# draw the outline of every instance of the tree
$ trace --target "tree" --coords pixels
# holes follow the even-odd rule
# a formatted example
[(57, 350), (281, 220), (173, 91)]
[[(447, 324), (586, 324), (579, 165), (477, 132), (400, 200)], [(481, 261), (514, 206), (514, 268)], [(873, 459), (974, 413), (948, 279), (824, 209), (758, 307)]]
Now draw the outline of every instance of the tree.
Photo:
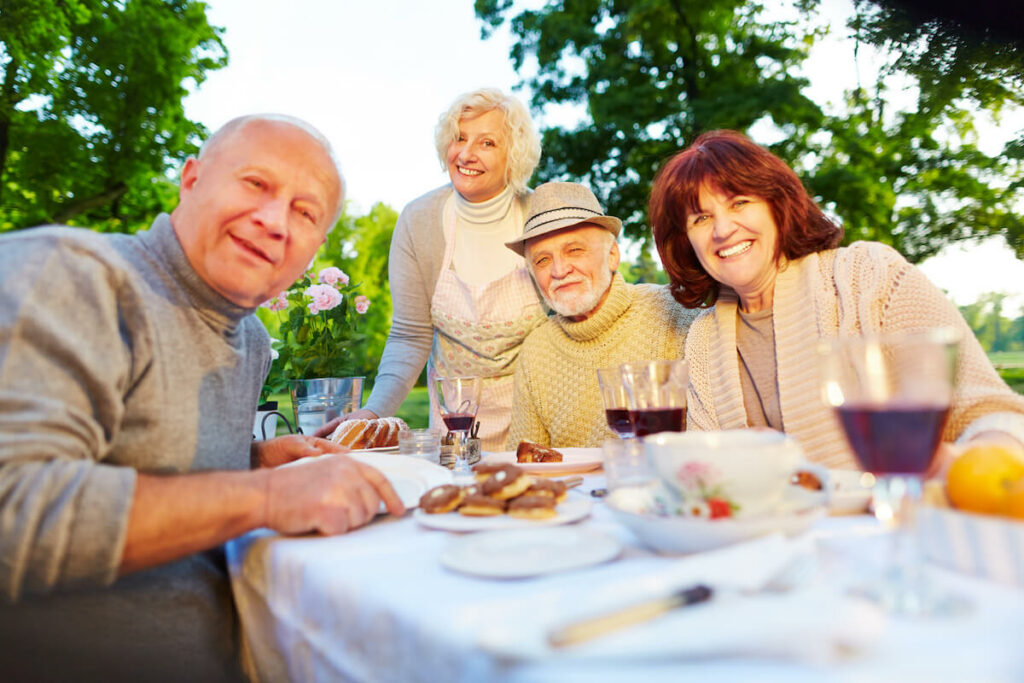
[(207, 24), (204, 3), (193, 0), (0, 0), (0, 230), (16, 229), (47, 222), (79, 223), (106, 230), (132, 230), (148, 223), (155, 212), (170, 207), (177, 192), (165, 174), (193, 151), (206, 129), (185, 117), (182, 102), (190, 86), (201, 84), (207, 71), (223, 67), (228, 62), (219, 29)]
[[(509, 21), (516, 40), (510, 55), (516, 70), (522, 72), (528, 56), (536, 58), (536, 74), (525, 79), (537, 111), (550, 105), (585, 104), (587, 117), (577, 128), (550, 127), (543, 134), (544, 155), (537, 173), (538, 180), (573, 179), (590, 184), (610, 212), (624, 219), (626, 233), (633, 237), (646, 235), (646, 203), (650, 181), (667, 157), (684, 147), (698, 132), (713, 128), (748, 129), (759, 121), (768, 120), (787, 131), (786, 149), (804, 151), (807, 135), (820, 127), (823, 115), (819, 107), (801, 93), (808, 81), (793, 74), (815, 38), (815, 29), (802, 29), (792, 22), (767, 20), (760, 5), (739, 0), (552, 0), (541, 10), (523, 10)], [(476, 13), (490, 29), (500, 26), (511, 8), (511, 0), (475, 0)]]
[[(907, 11), (891, 0), (877, 4), (861, 0), (848, 24), (855, 42), (878, 49), (886, 57), (877, 82), (850, 90), (846, 110), (828, 118), (829, 139), (816, 161), (804, 168), (808, 183), (843, 220), (849, 239), (873, 239), (891, 244), (912, 261), (923, 260), (951, 242), (1001, 233), (1020, 258), (1024, 256), (1024, 219), (1019, 208), (1024, 205), (1024, 134), (1007, 144), (999, 154), (987, 155), (978, 147), (977, 120), (981, 110), (998, 115), (1005, 107), (1024, 105), (1024, 49), (1017, 43), (1000, 41), (949, 19), (922, 16)], [(914, 104), (895, 107), (893, 81), (900, 81), (904, 92), (917, 92)]]
[[(1019, 209), (1024, 191), (1024, 135), (995, 156), (984, 155), (976, 145), (975, 110), (999, 113), (1002, 107), (1024, 103), (1024, 67), (1016, 47), (950, 28), (947, 22), (912, 23), (901, 13), (861, 0), (849, 26), (859, 45), (875, 47), (890, 57), (877, 82), (851, 88), (845, 110), (827, 114), (805, 94), (809, 82), (793, 76), (821, 31), (817, 0), (796, 0), (797, 20), (772, 20), (760, 4), (725, 0), (621, 0), (551, 1), (542, 9), (512, 12), (512, 0), (476, 0), (476, 10), (489, 32), (508, 19), (515, 42), (510, 53), (515, 68), (523, 73), (527, 57), (534, 57), (536, 73), (523, 79), (538, 112), (552, 105), (584, 105), (585, 120), (571, 131), (557, 126), (544, 131), (545, 154), (537, 180), (572, 179), (591, 184), (613, 214), (626, 217), (628, 235), (646, 236), (646, 197), (651, 180), (667, 157), (687, 145), (700, 131), (722, 127), (758, 134), (769, 130), (778, 141), (768, 146), (800, 172), (814, 196), (847, 227), (847, 240), (868, 238), (888, 242), (917, 262), (951, 241), (1002, 233), (1019, 255), (1024, 256), (1024, 226)], [(908, 78), (918, 93), (916, 107), (904, 112), (893, 104), (892, 76)]]

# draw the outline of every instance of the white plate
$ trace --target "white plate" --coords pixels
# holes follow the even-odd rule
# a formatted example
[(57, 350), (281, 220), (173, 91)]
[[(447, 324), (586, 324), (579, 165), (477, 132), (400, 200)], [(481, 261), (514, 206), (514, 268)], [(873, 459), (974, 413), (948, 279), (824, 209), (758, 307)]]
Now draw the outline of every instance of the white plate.
[(651, 514), (640, 514), (626, 511), (615, 506), (613, 500), (606, 499), (608, 508), (619, 522), (626, 526), (644, 543), (658, 552), (667, 553), (691, 553), (705, 551), (776, 532), (791, 536), (803, 532), (825, 513), (824, 507), (817, 506), (790, 513), (750, 519), (708, 519), (695, 517), (675, 516), (664, 517)]
[(561, 525), (577, 521), (589, 515), (592, 505), (590, 500), (577, 495), (570, 495), (566, 501), (557, 505), (555, 517), (544, 519), (525, 519), (513, 517), (506, 514), (497, 516), (487, 517), (466, 516), (455, 512), (440, 514), (428, 514), (417, 508), (413, 517), (423, 526), (434, 529), (459, 532), (490, 531)]
[[(430, 488), (452, 482), (452, 474), (450, 470), (423, 459), (404, 455), (381, 453), (368, 453), (353, 451), (346, 455), (354, 460), (371, 466), (381, 471), (391, 484), (407, 509), (412, 509), (418, 507), (419, 498)], [(328, 454), (291, 462), (281, 467), (299, 466), (330, 455)], [(382, 503), (381, 512), (386, 511)]]
[(526, 471), (533, 474), (554, 475), (587, 472), (601, 467), (602, 463), (601, 448), (568, 447), (555, 449), (563, 454), (563, 462), (545, 463), (518, 463), (514, 451), (484, 453), (482, 459), (485, 463), (509, 463), (517, 465)]
[(363, 449), (353, 449), (349, 452), (354, 453), (397, 453), (400, 448), (396, 445), (394, 446), (388, 446), (375, 448)]
[(440, 556), (441, 564), (449, 569), (476, 576), (488, 578), (520, 578), (576, 569), (608, 561), (618, 556), (622, 548), (618, 540), (597, 531), (576, 527), (549, 527), (538, 529), (519, 529), (481, 533), (452, 539)]

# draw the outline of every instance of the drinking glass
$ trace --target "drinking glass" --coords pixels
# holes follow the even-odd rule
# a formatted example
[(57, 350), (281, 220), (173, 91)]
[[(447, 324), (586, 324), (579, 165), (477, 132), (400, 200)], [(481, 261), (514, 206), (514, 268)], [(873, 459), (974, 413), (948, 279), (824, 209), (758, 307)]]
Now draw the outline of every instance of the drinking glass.
[(453, 471), (456, 477), (463, 478), (473, 477), (468, 462), (468, 452), (467, 443), (469, 432), (475, 421), (480, 402), (482, 381), (480, 377), (438, 377), (435, 381), (436, 396), (442, 418), (449, 430), (455, 437), (455, 464)]
[(607, 421), (610, 429), (623, 439), (634, 437), (632, 421), (630, 414), (628, 398), (619, 368), (597, 368), (597, 374)]
[(918, 332), (879, 334), (843, 338), (823, 343), (822, 397), (833, 408), (861, 468), (875, 476), (874, 513), (881, 523), (892, 530), (893, 543), (886, 573), (877, 583), (855, 589), (895, 614), (926, 615), (948, 610), (956, 599), (935, 593), (924, 581), (920, 552), (913, 529), (913, 509), (920, 499), (923, 474), (930, 468), (937, 452), (954, 390), (959, 338), (953, 329), (939, 328)]
[(686, 430), (686, 396), (688, 375), (685, 362), (680, 360), (653, 360), (625, 363), (618, 368), (627, 394), (634, 433), (639, 437), (660, 432)]

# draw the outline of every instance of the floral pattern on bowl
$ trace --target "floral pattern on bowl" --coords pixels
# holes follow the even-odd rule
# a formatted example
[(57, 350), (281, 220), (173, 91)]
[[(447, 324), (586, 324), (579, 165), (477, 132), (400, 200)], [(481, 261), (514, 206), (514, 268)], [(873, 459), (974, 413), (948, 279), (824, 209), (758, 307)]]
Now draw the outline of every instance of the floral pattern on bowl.
[(682, 516), (715, 519), (731, 517), (741, 509), (740, 505), (725, 492), (720, 470), (712, 464), (699, 462), (688, 462), (679, 467), (676, 473), (676, 478), (682, 497), (675, 514)]

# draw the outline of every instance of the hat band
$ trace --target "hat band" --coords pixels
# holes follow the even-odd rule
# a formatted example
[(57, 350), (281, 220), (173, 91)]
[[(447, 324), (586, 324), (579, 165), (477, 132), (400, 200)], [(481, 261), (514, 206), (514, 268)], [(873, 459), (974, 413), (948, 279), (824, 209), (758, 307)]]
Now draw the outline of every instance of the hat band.
[[(586, 207), (572, 206), (570, 207), (561, 207), (541, 212), (530, 217), (525, 233), (528, 233), (544, 225), (561, 220), (572, 219), (577, 219), (584, 220), (594, 217), (604, 217), (604, 214)], [(543, 221), (537, 222), (540, 217), (557, 212), (565, 212), (568, 211), (584, 211), (590, 215), (564, 215), (553, 217)]]

